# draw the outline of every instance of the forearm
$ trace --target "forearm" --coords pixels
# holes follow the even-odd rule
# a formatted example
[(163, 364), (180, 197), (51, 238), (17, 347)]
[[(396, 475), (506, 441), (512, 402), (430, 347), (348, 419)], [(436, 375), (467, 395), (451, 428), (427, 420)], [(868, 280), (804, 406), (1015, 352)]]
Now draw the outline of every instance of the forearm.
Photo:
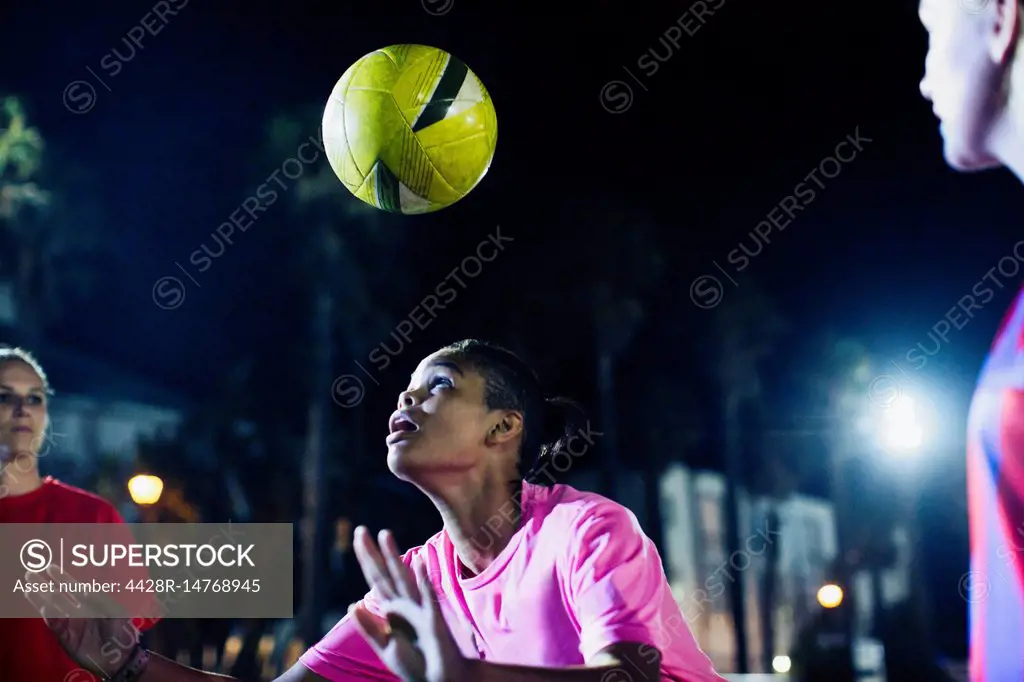
[[(470, 664), (468, 679), (474, 682), (609, 682), (616, 679), (631, 679), (623, 666), (618, 664), (611, 664), (594, 667), (578, 666), (563, 668), (538, 668), (491, 663), (487, 661), (475, 660)], [(619, 676), (611, 675), (616, 670), (622, 671)], [(649, 679), (656, 680), (660, 678), (656, 675)]]
[(148, 665), (138, 682), (240, 682), (235, 678), (202, 671), (179, 664), (154, 653), (150, 652)]

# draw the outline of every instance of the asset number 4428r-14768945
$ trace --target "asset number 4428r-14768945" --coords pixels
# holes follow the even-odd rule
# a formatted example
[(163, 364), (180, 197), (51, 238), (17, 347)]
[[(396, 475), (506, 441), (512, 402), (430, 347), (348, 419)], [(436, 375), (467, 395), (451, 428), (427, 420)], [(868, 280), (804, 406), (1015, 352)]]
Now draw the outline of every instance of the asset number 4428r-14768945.
[(220, 593), (250, 592), (255, 593), (260, 591), (260, 579), (195, 579), (191, 580), (157, 579), (142, 579), (129, 581), (124, 589), (129, 592), (139, 592), (168, 593), (172, 592), (191, 593), (207, 592)]

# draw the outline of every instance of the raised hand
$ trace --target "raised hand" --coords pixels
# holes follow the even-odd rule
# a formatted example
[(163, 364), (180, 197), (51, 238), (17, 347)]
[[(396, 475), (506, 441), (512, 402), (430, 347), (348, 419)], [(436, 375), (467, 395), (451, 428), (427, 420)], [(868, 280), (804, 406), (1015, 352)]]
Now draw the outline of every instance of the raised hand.
[[(26, 597), (56, 636), (68, 656), (86, 670), (104, 678), (112, 677), (128, 663), (138, 648), (140, 633), (129, 618), (93, 618), (86, 614), (105, 613), (104, 603), (82, 594), (72, 595), (60, 592), (41, 591), (26, 593)], [(26, 583), (48, 583), (75, 582), (69, 574), (53, 570), (57, 566), (51, 566), (48, 570), (40, 573), (26, 572), (24, 579)]]
[(379, 535), (380, 549), (364, 526), (355, 530), (354, 548), (365, 578), (375, 592), (386, 620), (382, 620), (361, 607), (356, 608), (353, 615), (358, 628), (380, 658), (396, 676), (406, 682), (469, 682), (469, 663), (462, 655), (441, 612), (437, 597), (424, 569), (418, 564), (416, 575), (403, 563), (391, 532), (384, 530)]

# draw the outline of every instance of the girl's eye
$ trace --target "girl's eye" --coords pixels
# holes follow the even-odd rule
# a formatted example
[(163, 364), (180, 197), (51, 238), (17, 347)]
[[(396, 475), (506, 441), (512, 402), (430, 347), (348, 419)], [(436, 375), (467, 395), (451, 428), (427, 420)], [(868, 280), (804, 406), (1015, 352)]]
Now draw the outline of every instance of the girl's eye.
[(447, 377), (441, 376), (437, 376), (432, 378), (429, 384), (429, 388), (432, 390), (439, 386), (444, 386), (448, 388), (452, 388), (453, 386), (452, 381)]

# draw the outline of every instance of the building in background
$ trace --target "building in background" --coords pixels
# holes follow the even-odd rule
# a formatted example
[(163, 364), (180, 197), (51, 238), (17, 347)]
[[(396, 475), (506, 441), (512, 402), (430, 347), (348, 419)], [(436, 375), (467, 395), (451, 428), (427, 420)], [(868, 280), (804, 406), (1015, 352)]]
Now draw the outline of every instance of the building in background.
[(40, 348), (32, 350), (46, 370), (55, 392), (50, 409), (53, 438), (51, 449), (57, 459), (88, 472), (104, 457), (129, 462), (134, 458), (138, 438), (173, 432), (180, 424), (185, 406), (184, 399), (118, 367), (68, 348), (45, 344)]
[[(739, 497), (741, 529), (738, 554), (728, 555), (726, 537), (725, 476), (715, 471), (696, 471), (675, 463), (661, 477), (664, 545), (661, 549), (665, 570), (688, 627), (719, 670), (729, 672), (735, 670), (735, 638), (728, 598), (730, 581), (741, 581), (746, 597), (749, 669), (757, 673), (771, 673), (763, 663), (777, 656), (790, 656), (800, 631), (820, 609), (816, 592), (829, 580), (838, 549), (834, 509), (831, 501), (797, 494), (781, 500), (746, 495), (741, 489)], [(868, 611), (870, 581), (858, 574), (853, 586), (859, 613), (855, 657), (864, 660), (860, 668), (877, 668), (878, 644), (866, 638), (870, 624)], [(762, 619), (764, 583), (771, 543), (777, 551), (772, 622), (775, 652), (766, 658)], [(905, 597), (909, 562), (909, 547), (904, 546), (896, 567), (882, 574), (882, 605), (890, 605)], [(643, 489), (639, 473), (628, 472), (619, 483), (619, 501), (632, 510), (643, 527), (649, 527), (649, 519), (644, 518)], [(570, 484), (581, 489), (596, 489), (596, 473), (571, 472)], [(771, 525), (769, 511), (774, 507), (778, 525)]]
[[(749, 666), (751, 671), (772, 672), (763, 668), (765, 640), (762, 631), (762, 587), (772, 549), (777, 552), (776, 581), (772, 619), (775, 655), (789, 655), (801, 627), (819, 607), (815, 594), (826, 580), (837, 551), (833, 508), (829, 502), (795, 494), (784, 500), (752, 498), (741, 491), (739, 498), (740, 539), (738, 552), (729, 555), (726, 543), (725, 477), (717, 472), (692, 471), (678, 464), (667, 469), (661, 482), (665, 529), (664, 559), (670, 582), (692, 631), (705, 651), (722, 671), (733, 669), (736, 654), (731, 612), (727, 601), (730, 582), (741, 581), (746, 597)], [(774, 506), (778, 523), (771, 523), (769, 511)]]

